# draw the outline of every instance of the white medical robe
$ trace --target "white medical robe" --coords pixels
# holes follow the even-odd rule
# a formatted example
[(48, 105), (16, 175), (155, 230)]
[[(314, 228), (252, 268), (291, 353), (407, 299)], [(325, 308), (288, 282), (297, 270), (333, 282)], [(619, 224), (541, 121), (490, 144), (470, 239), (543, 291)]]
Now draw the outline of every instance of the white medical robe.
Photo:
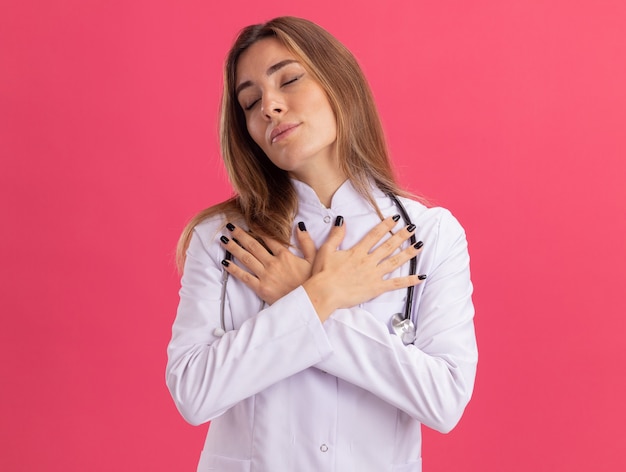
[[(186, 420), (193, 424), (211, 423), (197, 471), (243, 472), (327, 471), (346, 472), (421, 472), (421, 423), (445, 433), (456, 425), (472, 393), (477, 360), (468, 252), (464, 230), (446, 209), (426, 207), (414, 201), (402, 198), (424, 248), (417, 261), (417, 274), (427, 274), (427, 280), (416, 287), (413, 315), (417, 328), (415, 343), (405, 346), (397, 335), (389, 333), (389, 320), (394, 313), (403, 312), (407, 289), (389, 292), (353, 308), (336, 310), (323, 325), (319, 320), (304, 289), (300, 287), (264, 309), (254, 293), (233, 277), (229, 278), (225, 303), (226, 334), (220, 337), (214, 331), (220, 327), (220, 299), (224, 250), (218, 239), (223, 234), (229, 236), (223, 217), (213, 217), (196, 226), (187, 254), (180, 293), (180, 302), (168, 351), (166, 381), (178, 409)], [(341, 247), (350, 248), (381, 220), (347, 180), (335, 193), (330, 208), (325, 208), (308, 185), (293, 180), (299, 199), (299, 209), (293, 225), (302, 220), (318, 248), (325, 240), (338, 214), (345, 218), (346, 236)], [(385, 217), (399, 212), (390, 198), (376, 189), (375, 198)], [(390, 275), (408, 275), (408, 263)]]

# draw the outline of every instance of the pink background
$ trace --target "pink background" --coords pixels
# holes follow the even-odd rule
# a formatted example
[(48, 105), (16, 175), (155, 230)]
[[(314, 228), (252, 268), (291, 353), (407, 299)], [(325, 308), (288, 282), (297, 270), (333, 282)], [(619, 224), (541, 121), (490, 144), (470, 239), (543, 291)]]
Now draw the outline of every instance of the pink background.
[(165, 351), (177, 303), (178, 278), (173, 265), (173, 249), (182, 226), (196, 212), (231, 195), (218, 154), (216, 122), (223, 56), (240, 27), (282, 14), (305, 16), (327, 28), (355, 52), (372, 83), (402, 184), (454, 212), (468, 231), (472, 259), (480, 359), (475, 394), (459, 426), (447, 436), (425, 431), (425, 471), (626, 471), (626, 301), (626, 15), (622, 0), (542, 1), (312, 1), (297, 7), (292, 0), (256, 1), (165, 1), (3, 0), (0, 10), (0, 293), (0, 471), (193, 471), (207, 427), (189, 427), (177, 413), (164, 384)]

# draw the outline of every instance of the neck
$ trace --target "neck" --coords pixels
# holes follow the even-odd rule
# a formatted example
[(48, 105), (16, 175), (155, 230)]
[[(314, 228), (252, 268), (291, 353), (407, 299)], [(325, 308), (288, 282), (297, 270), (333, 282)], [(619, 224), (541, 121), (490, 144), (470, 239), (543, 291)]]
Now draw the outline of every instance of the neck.
[(317, 195), (321, 202), (326, 208), (330, 208), (333, 197), (338, 188), (345, 182), (346, 178), (342, 176), (333, 181), (325, 180), (316, 185), (309, 184), (313, 189)]
[(314, 190), (321, 203), (329, 209), (334, 195), (337, 190), (348, 178), (344, 172), (336, 164), (337, 160), (333, 160), (331, 165), (321, 166), (315, 166), (317, 168), (309, 169), (305, 172), (291, 172), (291, 177), (305, 183)]
[(303, 176), (292, 174), (292, 177), (305, 183), (311, 187), (315, 192), (320, 201), (326, 208), (330, 208), (333, 196), (339, 187), (345, 182), (347, 178), (343, 172), (330, 173), (320, 172), (309, 176)]

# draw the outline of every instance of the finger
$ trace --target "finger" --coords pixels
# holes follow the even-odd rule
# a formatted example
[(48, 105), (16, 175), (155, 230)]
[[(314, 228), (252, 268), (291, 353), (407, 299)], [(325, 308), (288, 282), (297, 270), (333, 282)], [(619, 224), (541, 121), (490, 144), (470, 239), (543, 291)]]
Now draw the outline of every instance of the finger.
[(422, 283), (426, 280), (426, 275), (411, 275), (409, 276), (397, 277), (388, 279), (383, 281), (384, 292), (400, 289), (404, 289), (409, 287), (418, 285)]
[(345, 236), (345, 231), (344, 218), (341, 216), (337, 216), (334, 225), (329, 234), (326, 240), (320, 249), (324, 248), (324, 250), (336, 251), (343, 240)]
[(390, 273), (410, 260), (418, 256), (421, 252), (423, 248), (422, 240), (417, 242), (397, 254), (395, 254), (385, 259), (378, 265), (378, 269), (384, 274)]
[(241, 264), (254, 274), (259, 275), (263, 273), (264, 269), (264, 265), (252, 254), (246, 249), (239, 244), (223, 235), (220, 237), (220, 241), (223, 247), (232, 254), (235, 258), (239, 260)]
[(397, 232), (378, 246), (378, 247), (370, 253), (377, 261), (380, 261), (391, 254), (397, 249), (414, 234), (416, 228), (414, 224), (411, 224)]
[(275, 256), (287, 249), (282, 244), (275, 240), (267, 237), (263, 238), (263, 242), (269, 251), (270, 256), (273, 255)]
[[(241, 228), (227, 222), (226, 227), (237, 241), (251, 254), (264, 265), (268, 263), (272, 256), (264, 246), (247, 232)], [(235, 255), (234, 251), (232, 255)]]
[(367, 253), (386, 235), (393, 229), (400, 217), (399, 215), (393, 215), (395, 216), (385, 218), (385, 219), (375, 226), (352, 248), (355, 250), (360, 251), (364, 251)]
[(222, 260), (222, 265), (225, 271), (237, 279), (241, 281), (246, 285), (252, 289), (257, 294), (260, 287), (260, 280), (252, 274), (244, 270), (235, 264), (231, 261), (226, 260)]
[(310, 263), (312, 263), (316, 256), (317, 250), (313, 241), (311, 237), (306, 228), (305, 222), (299, 222), (296, 229), (295, 233), (297, 242), (299, 247), (302, 252), (304, 259)]
[(338, 216), (333, 227), (330, 232), (325, 242), (320, 247), (315, 257), (313, 264), (312, 273), (314, 274), (320, 271), (326, 265), (328, 256), (337, 251), (345, 236), (345, 227), (343, 223), (343, 217)]

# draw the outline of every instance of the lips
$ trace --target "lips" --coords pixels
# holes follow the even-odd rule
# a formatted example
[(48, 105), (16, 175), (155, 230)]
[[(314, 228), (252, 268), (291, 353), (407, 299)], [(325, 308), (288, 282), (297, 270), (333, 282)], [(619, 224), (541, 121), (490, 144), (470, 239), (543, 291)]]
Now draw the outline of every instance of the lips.
[(273, 144), (278, 141), (287, 136), (290, 132), (292, 130), (300, 125), (300, 123), (284, 123), (286, 124), (281, 124), (272, 129), (270, 136), (270, 142)]

